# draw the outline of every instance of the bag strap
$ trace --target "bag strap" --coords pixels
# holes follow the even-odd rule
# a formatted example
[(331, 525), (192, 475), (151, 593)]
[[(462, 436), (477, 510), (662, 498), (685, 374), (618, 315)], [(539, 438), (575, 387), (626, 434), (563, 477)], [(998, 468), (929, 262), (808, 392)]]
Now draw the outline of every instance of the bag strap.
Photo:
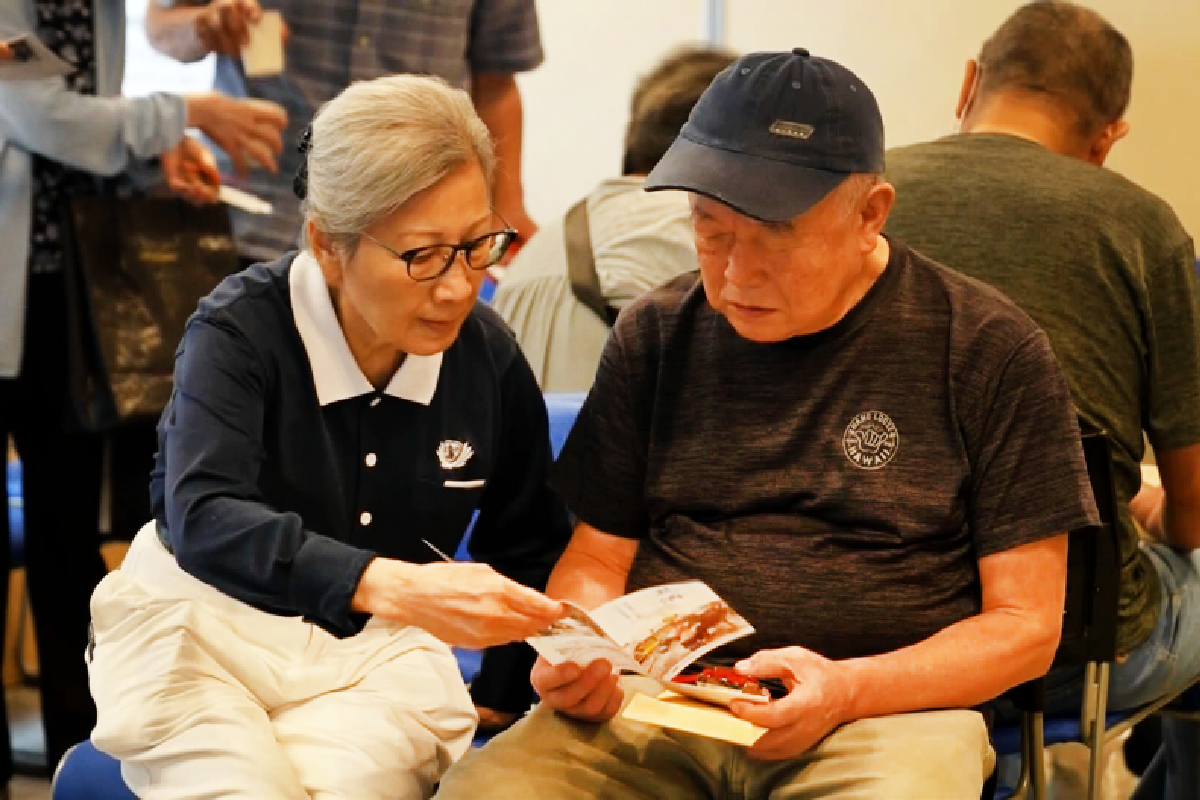
[(574, 204), (567, 213), (564, 223), (564, 235), (566, 247), (568, 273), (573, 294), (584, 305), (590, 309), (610, 327), (615, 323), (618, 311), (605, 301), (595, 266), (594, 253), (591, 243), (587, 207), (587, 197)]

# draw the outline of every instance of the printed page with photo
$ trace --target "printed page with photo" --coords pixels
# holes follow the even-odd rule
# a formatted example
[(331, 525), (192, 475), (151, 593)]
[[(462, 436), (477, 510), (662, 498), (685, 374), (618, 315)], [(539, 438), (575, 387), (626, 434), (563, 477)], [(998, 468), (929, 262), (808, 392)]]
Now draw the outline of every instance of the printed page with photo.
[(570, 613), (539, 635), (527, 640), (552, 666), (569, 661), (583, 666), (604, 658), (616, 668), (656, 678), (674, 691), (723, 705), (735, 697), (763, 701), (767, 698), (726, 687), (671, 682), (681, 671), (706, 654), (730, 642), (753, 633), (754, 628), (709, 587), (700, 581), (689, 581), (646, 588), (612, 600), (588, 613), (568, 603)]

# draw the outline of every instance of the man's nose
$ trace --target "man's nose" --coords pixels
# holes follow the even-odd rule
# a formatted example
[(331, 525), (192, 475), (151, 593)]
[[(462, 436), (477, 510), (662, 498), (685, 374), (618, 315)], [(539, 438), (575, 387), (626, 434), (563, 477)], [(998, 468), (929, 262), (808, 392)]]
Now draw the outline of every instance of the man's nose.
[(761, 283), (764, 272), (761, 259), (754, 253), (750, 247), (735, 241), (729, 250), (724, 275), (728, 283), (741, 287), (750, 287)]

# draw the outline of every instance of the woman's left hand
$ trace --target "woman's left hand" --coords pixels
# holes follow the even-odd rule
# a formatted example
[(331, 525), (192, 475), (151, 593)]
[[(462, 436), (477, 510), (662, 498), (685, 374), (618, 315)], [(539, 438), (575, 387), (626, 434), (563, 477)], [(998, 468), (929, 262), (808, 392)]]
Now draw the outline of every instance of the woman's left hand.
[(196, 205), (202, 205), (216, 202), (221, 181), (220, 175), (212, 154), (203, 143), (186, 135), (175, 147), (160, 156), (164, 177), (171, 191)]

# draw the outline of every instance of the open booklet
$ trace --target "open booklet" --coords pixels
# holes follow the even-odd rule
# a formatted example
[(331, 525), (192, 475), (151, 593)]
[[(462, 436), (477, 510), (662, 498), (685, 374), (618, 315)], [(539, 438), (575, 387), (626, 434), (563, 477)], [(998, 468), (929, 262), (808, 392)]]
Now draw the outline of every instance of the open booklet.
[(724, 706), (734, 698), (766, 703), (771, 698), (766, 688), (727, 669), (708, 670), (684, 677), (679, 674), (706, 654), (727, 643), (755, 632), (753, 628), (710, 588), (698, 580), (649, 587), (609, 601), (589, 613), (568, 602), (569, 613), (540, 634), (526, 640), (550, 665), (571, 662), (584, 666), (603, 658), (615, 667), (657, 679), (675, 693)]

